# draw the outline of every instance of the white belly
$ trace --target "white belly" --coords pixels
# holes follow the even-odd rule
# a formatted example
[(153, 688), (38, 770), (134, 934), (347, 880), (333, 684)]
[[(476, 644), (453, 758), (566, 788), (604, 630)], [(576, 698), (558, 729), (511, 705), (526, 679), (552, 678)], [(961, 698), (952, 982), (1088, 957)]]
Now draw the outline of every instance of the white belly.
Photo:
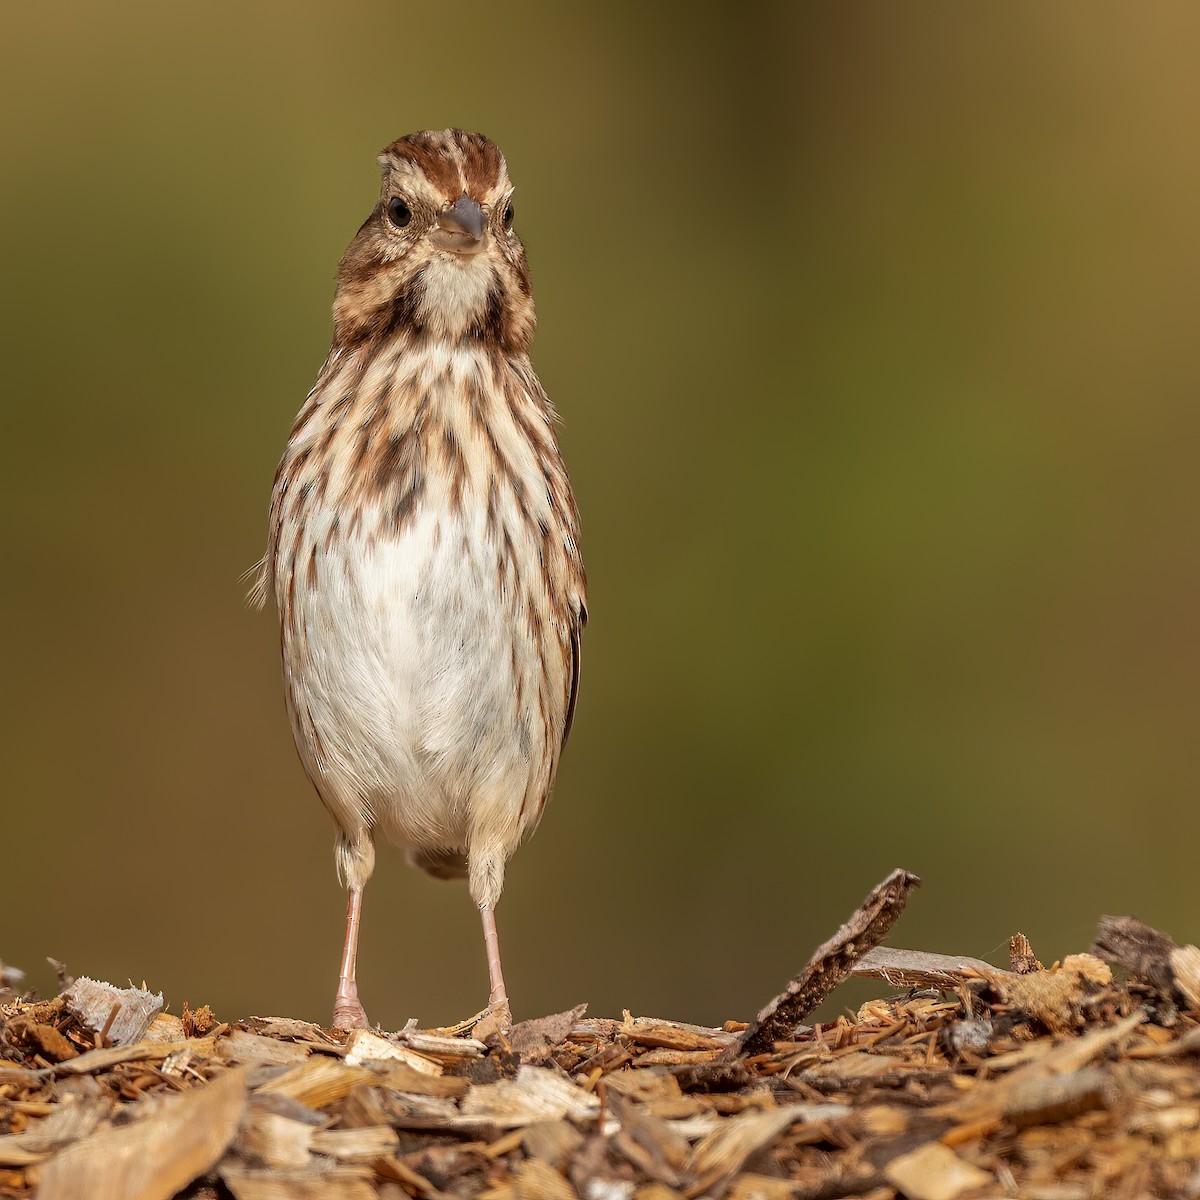
[[(546, 730), (537, 710), (539, 653), (518, 598), (501, 584), (498, 553), (485, 534), (484, 513), (432, 506), (416, 514), (399, 535), (372, 535), (370, 520), (296, 572), (296, 606), (306, 653), (287, 653), (294, 724), (306, 763), (335, 819), (349, 831), (365, 824), (395, 843), (420, 848), (465, 849), (483, 825), (487, 838), (516, 844), (548, 788)], [(331, 514), (318, 511), (311, 516), (305, 541), (320, 545)]]

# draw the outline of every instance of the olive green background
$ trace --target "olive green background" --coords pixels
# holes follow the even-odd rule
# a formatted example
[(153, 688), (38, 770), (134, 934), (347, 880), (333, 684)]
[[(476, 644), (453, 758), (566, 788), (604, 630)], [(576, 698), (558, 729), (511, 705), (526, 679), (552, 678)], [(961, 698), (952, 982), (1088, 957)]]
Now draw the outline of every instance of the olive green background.
[[(583, 515), (593, 603), (575, 731), (544, 826), (512, 863), (499, 923), (518, 1017), (578, 1003), (709, 1022), (753, 1013), (888, 869), (901, 864), (925, 878), (894, 943), (988, 956), (1021, 928), (1045, 960), (1087, 947), (1098, 914), (1132, 910), (1188, 941), (1200, 937), (1197, 890), (1200, 561), (1197, 533), (1200, 13), (1187, 3), (692, 5), (167, 4), (148, 2), (11, 9), (3, 88), (4, 746), (0, 955), (50, 987), (44, 954), (116, 983), (132, 978), (229, 1017), (271, 1012), (327, 1018), (343, 917), (328, 821), (296, 761), (282, 705), (273, 617), (246, 610), (240, 576), (261, 555), (270, 479), (288, 427), (326, 351), (334, 263), (376, 195), (375, 152), (401, 132), (456, 123), (488, 132), (508, 154), (541, 317), (534, 362), (564, 418), (562, 435)], [(423, 879), (385, 850), (366, 897), (361, 987), (369, 1013), (387, 1026), (461, 1019), (487, 998), (482, 947), (466, 890)]]

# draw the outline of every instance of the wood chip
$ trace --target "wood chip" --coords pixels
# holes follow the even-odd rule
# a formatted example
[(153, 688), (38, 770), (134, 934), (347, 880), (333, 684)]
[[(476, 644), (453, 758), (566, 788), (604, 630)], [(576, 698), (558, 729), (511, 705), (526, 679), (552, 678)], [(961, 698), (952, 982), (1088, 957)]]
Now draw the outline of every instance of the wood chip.
[(1066, 1075), (1018, 1082), (1007, 1091), (1002, 1115), (1011, 1123), (1018, 1126), (1056, 1123), (1084, 1113), (1105, 1107), (1107, 1094), (1110, 1090), (1106, 1072), (1095, 1068), (1085, 1068)]
[(176, 1015), (164, 1012), (160, 1012), (151, 1023), (142, 1039), (151, 1042), (164, 1042), (171, 1043), (185, 1041), (186, 1035), (182, 1019)]
[(418, 1072), (431, 1075), (443, 1074), (443, 1067), (438, 1061), (417, 1053), (406, 1046), (398, 1044), (367, 1030), (353, 1031), (346, 1043), (345, 1061), (349, 1066), (364, 1063), (386, 1063), (399, 1062)]
[[(377, 1173), (383, 1180), (391, 1180), (401, 1184), (407, 1193), (419, 1196), (426, 1200), (443, 1200), (443, 1193), (435, 1187), (422, 1175), (406, 1162), (394, 1156), (386, 1155), (377, 1159), (374, 1165)], [(452, 1153), (461, 1155), (457, 1148), (450, 1148)]]
[(764, 1111), (747, 1111), (737, 1116), (725, 1119), (717, 1130), (700, 1141), (684, 1164), (685, 1171), (696, 1180), (694, 1192), (700, 1195), (740, 1171), (748, 1158), (766, 1145), (793, 1122), (793, 1113), (786, 1108)]
[(229, 1062), (258, 1065), (264, 1064), (293, 1066), (306, 1060), (310, 1053), (309, 1049), (304, 1045), (234, 1029), (219, 1041), (217, 1050), (221, 1057)]
[(215, 1039), (211, 1038), (189, 1039), (176, 1043), (152, 1043), (143, 1041), (129, 1046), (107, 1048), (90, 1051), (68, 1061), (57, 1064), (56, 1072), (61, 1075), (80, 1075), (105, 1071), (121, 1063), (154, 1060), (162, 1061), (172, 1054), (184, 1050), (190, 1050), (199, 1054), (211, 1054), (215, 1046)]
[(1006, 1004), (1042, 1024), (1052, 1033), (1070, 1032), (1083, 1024), (1083, 1003), (1087, 996), (1095, 992), (1084, 974), (1078, 971), (1059, 969), (1060, 970), (1034, 972), (1021, 975), (1005, 973), (1003, 977), (997, 974), (989, 980), (997, 989)]
[(252, 1105), (241, 1125), (234, 1145), (237, 1152), (252, 1164), (283, 1170), (307, 1167), (314, 1133), (313, 1125), (271, 1111), (265, 1107)]
[(1017, 974), (1026, 974), (1036, 970), (1044, 969), (1042, 963), (1038, 961), (1028, 938), (1022, 933), (1017, 933), (1010, 938), (1009, 948), (1010, 962), (1010, 969)]
[[(513, 1200), (580, 1200), (574, 1188), (563, 1175), (544, 1161), (537, 1159), (530, 1159), (519, 1164), (514, 1171), (511, 1188)], [(502, 1200), (504, 1189), (496, 1189), (493, 1195), (499, 1194), (496, 1200)]]
[(610, 1094), (606, 1092), (606, 1103), (621, 1129), (613, 1136), (613, 1147), (652, 1179), (677, 1189), (682, 1183), (681, 1171), (690, 1156), (689, 1142), (667, 1122), (648, 1113), (639, 1105), (617, 1092)]
[(221, 1169), (221, 1178), (236, 1200), (378, 1200), (378, 1193), (366, 1174), (354, 1172), (316, 1174), (308, 1173), (301, 1174), (248, 1169), (231, 1164)]
[[(767, 1176), (751, 1173), (743, 1173), (733, 1180), (729, 1187), (728, 1200), (791, 1200), (797, 1193), (797, 1184), (790, 1179)], [(889, 1191), (887, 1200), (892, 1200), (892, 1195)]]
[(373, 1082), (398, 1092), (415, 1095), (455, 1099), (460, 1098), (470, 1090), (470, 1083), (466, 1079), (427, 1073), (423, 1070), (418, 1071), (404, 1062), (389, 1062), (385, 1064), (373, 1064), (374, 1074)]
[(517, 1128), (545, 1120), (567, 1117), (583, 1120), (599, 1112), (599, 1099), (548, 1069), (522, 1065), (514, 1079), (474, 1087), (462, 1102), (461, 1109), (464, 1118), (484, 1118), (502, 1128)]
[[(1070, 955), (1046, 971), (1021, 939), (1012, 943), (1013, 973), (973, 959), (870, 948), (890, 910), (878, 891), (774, 1007), (781, 1028), (846, 970), (884, 979), (879, 996), (832, 1020), (798, 1026), (743, 1055), (736, 1022), (719, 1029), (659, 1018), (587, 1019), (577, 1010), (526, 1023), (485, 1046), (459, 1028), (391, 1035), (333, 1035), (310, 1023), (277, 1017), (219, 1026), (205, 1005), (178, 1018), (160, 1013), (140, 1041), (61, 1058), (100, 1039), (60, 998), (0, 1000), (0, 1193), (7, 1200), (154, 1198), (288, 1200), (775, 1200), (1021, 1197), (1036, 1200), (1188, 1195), (1200, 1174), (1200, 1013), (1192, 1014), (1200, 952), (1126, 917), (1102, 928), (1101, 945), (1124, 970), (1118, 977), (1095, 954)], [(939, 989), (895, 994), (895, 985)]]
[(355, 1087), (372, 1079), (372, 1072), (365, 1067), (348, 1065), (337, 1059), (317, 1057), (308, 1060), (261, 1087), (258, 1092), (288, 1096), (311, 1108), (318, 1109), (343, 1098)]
[(565, 1119), (539, 1121), (525, 1127), (521, 1133), (521, 1144), (529, 1157), (543, 1160), (557, 1169), (562, 1169), (571, 1159), (583, 1143), (583, 1136), (575, 1126)]
[(210, 1084), (154, 1106), (146, 1116), (122, 1127), (105, 1129), (63, 1151), (42, 1167), (37, 1200), (168, 1200), (217, 1163), (236, 1132), (247, 1102), (244, 1070), (232, 1069)]
[(989, 1173), (963, 1161), (953, 1150), (934, 1142), (923, 1146), (893, 1160), (885, 1166), (883, 1173), (886, 1179), (910, 1200), (955, 1200), (966, 1192), (994, 1184), (994, 1179)]
[(1184, 1007), (1196, 1014), (1200, 1014), (1200, 949), (1193, 945), (1186, 945), (1172, 950), (1170, 954), (1170, 964), (1176, 987), (1183, 999)]
[(84, 1026), (97, 1033), (103, 1031), (108, 1045), (121, 1046), (140, 1041), (164, 1006), (164, 996), (133, 987), (120, 989), (111, 984), (80, 976), (61, 994), (67, 1008)]
[(313, 1133), (311, 1145), (313, 1150), (341, 1161), (355, 1161), (370, 1162), (382, 1156), (394, 1153), (399, 1143), (397, 1132), (388, 1125), (364, 1128), (337, 1130), (321, 1130)]
[(88, 1136), (112, 1110), (112, 1102), (105, 1097), (52, 1106), (44, 1119), (33, 1124), (22, 1133), (0, 1136), (0, 1166), (27, 1166), (41, 1161), (52, 1153)]

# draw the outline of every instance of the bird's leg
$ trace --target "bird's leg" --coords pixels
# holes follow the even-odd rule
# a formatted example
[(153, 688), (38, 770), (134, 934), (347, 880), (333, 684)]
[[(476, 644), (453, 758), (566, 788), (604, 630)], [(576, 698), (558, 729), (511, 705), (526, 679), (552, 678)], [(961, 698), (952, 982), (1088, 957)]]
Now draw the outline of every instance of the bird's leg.
[(356, 979), (356, 963), (363, 888), (350, 887), (349, 891), (344, 945), (337, 991), (334, 1005), (333, 1028), (349, 1030), (368, 1028), (368, 1021), (364, 1010), (359, 1000)]
[(511, 1023), (511, 1011), (504, 981), (494, 911), (489, 905), (480, 905), (490, 982), (489, 1013), (494, 1016), (502, 1030), (507, 1030)]

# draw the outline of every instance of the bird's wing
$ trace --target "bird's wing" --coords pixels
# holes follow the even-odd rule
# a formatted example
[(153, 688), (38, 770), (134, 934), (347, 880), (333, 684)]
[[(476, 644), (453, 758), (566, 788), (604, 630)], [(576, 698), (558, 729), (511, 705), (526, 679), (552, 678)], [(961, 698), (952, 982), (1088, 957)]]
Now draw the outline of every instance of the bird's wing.
[(571, 629), (571, 672), (569, 696), (562, 740), (562, 744), (565, 748), (572, 727), (578, 693), (581, 665), (581, 636), (588, 617), (586, 606), (581, 602)]

